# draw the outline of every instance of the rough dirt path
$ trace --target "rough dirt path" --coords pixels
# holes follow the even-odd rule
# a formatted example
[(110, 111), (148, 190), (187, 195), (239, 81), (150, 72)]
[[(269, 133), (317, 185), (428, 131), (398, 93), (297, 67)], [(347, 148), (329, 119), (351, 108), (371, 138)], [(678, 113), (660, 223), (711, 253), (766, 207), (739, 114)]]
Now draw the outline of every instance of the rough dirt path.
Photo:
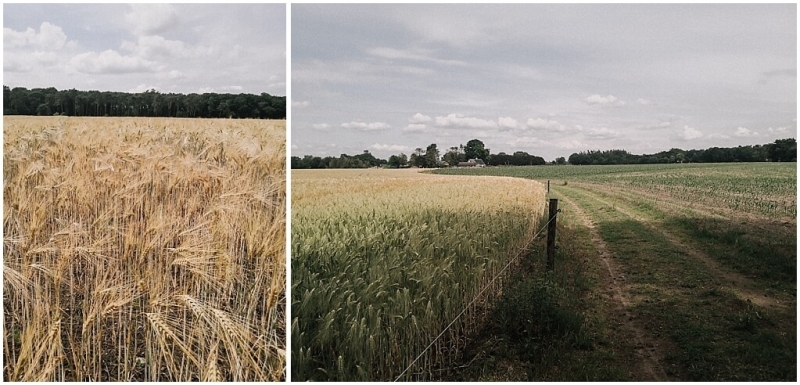
[(629, 310), (631, 305), (625, 285), (619, 279), (619, 270), (608, 250), (607, 245), (601, 236), (588, 215), (573, 201), (562, 194), (561, 198), (577, 215), (589, 230), (600, 260), (606, 268), (608, 275), (603, 278), (604, 286), (613, 300), (610, 317), (618, 323), (624, 335), (629, 336), (630, 340), (624, 343), (631, 345), (635, 351), (636, 361), (632, 363), (634, 366), (632, 374), (634, 381), (665, 381), (669, 380), (663, 368), (662, 361), (663, 354), (659, 348), (661, 344), (647, 333), (638, 325), (634, 322)]
[(664, 230), (663, 228), (655, 226), (652, 221), (642, 217), (628, 210), (623, 208), (618, 204), (613, 204), (586, 190), (581, 191), (590, 195), (597, 201), (614, 209), (624, 215), (659, 233), (675, 246), (679, 248), (693, 258), (703, 263), (709, 274), (719, 279), (724, 286), (741, 299), (748, 301), (758, 306), (768, 308), (778, 307), (782, 308), (786, 306), (775, 299), (767, 296), (756, 288), (757, 286), (753, 281), (738, 273), (727, 269), (722, 266), (716, 261), (701, 251), (691, 246), (686, 244), (675, 235)]

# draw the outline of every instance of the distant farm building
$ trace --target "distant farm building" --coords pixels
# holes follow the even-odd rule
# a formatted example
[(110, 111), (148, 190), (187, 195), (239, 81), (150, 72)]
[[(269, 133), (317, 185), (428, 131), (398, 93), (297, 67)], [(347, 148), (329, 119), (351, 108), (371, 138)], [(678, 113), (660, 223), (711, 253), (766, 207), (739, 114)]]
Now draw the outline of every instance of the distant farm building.
[(483, 160), (481, 159), (471, 159), (466, 162), (460, 162), (458, 163), (458, 167), (484, 167), (486, 166)]

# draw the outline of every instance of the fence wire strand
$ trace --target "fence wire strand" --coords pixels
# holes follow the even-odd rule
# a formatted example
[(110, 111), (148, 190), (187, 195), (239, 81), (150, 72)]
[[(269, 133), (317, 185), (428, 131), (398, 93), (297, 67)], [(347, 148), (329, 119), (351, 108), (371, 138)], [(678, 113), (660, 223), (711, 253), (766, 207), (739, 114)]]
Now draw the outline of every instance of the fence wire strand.
[[(416, 363), (436, 342), (453, 325), (483, 294), (487, 289), (493, 285), (496, 280), (500, 277), (507, 268), (523, 254), (521, 250), (517, 255), (512, 258), (503, 268), (470, 302), (429, 344), (412, 362), (402, 373), (395, 378), (393, 382), (396, 382), (406, 374)], [(530, 243), (532, 243), (551, 222), (556, 219), (561, 209), (558, 209), (555, 215), (546, 222), (533, 236)]]

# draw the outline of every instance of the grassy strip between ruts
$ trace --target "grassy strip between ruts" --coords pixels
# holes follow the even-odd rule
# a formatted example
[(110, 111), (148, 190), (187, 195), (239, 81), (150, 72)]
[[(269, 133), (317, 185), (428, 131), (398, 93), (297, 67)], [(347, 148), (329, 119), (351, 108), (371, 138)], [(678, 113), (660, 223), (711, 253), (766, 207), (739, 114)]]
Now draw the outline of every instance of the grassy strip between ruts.
[(652, 228), (658, 228), (678, 236), (683, 244), (711, 256), (729, 270), (751, 279), (768, 295), (779, 300), (793, 301), (796, 287), (796, 249), (797, 245), (796, 226), (792, 223), (766, 219), (753, 216), (724, 218), (692, 213), (691, 209), (672, 206), (663, 206), (641, 196), (637, 190), (627, 191), (611, 189), (593, 184), (574, 184), (570, 187), (578, 186), (584, 191), (591, 190), (596, 198), (621, 207), (644, 220)]
[[(795, 306), (793, 301), (785, 308), (762, 308), (737, 297), (714, 276), (707, 272), (704, 265), (687, 254), (686, 249), (670, 242), (659, 232), (622, 214), (616, 209), (598, 201), (596, 195), (586, 191), (565, 187), (557, 188), (572, 198), (591, 213), (610, 250), (623, 269), (628, 290), (637, 301), (632, 304), (631, 313), (650, 334), (675, 344), (676, 348), (665, 353), (665, 371), (671, 378), (696, 381), (739, 380), (793, 380), (796, 376), (796, 329)], [(718, 242), (714, 247), (723, 247), (725, 242)]]

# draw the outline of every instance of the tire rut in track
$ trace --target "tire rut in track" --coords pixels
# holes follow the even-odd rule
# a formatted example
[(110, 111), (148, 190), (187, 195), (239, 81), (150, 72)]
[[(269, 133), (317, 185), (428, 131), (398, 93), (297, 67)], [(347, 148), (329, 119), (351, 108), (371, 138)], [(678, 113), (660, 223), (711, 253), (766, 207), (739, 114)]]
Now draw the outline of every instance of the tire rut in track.
[(599, 258), (605, 267), (608, 273), (604, 280), (604, 284), (614, 301), (610, 309), (615, 313), (611, 317), (618, 321), (625, 334), (631, 337), (632, 341), (624, 343), (632, 345), (638, 359), (635, 365), (634, 379), (638, 381), (669, 381), (661, 363), (663, 355), (659, 348), (660, 344), (648, 334), (631, 319), (629, 312), (630, 304), (629, 297), (625, 287), (617, 279), (619, 270), (610, 253), (606, 244), (586, 212), (572, 200), (561, 194), (561, 198), (571, 207), (588, 229), (595, 247), (599, 254)]
[(668, 232), (661, 228), (654, 226), (652, 222), (631, 212), (615, 204), (608, 202), (589, 191), (582, 189), (583, 192), (591, 196), (591, 198), (614, 209), (624, 215), (654, 231), (658, 232), (674, 246), (679, 248), (693, 258), (701, 262), (706, 268), (709, 274), (723, 281), (725, 287), (739, 298), (765, 308), (784, 308), (785, 304), (778, 302), (776, 299), (768, 297), (754, 287), (756, 287), (754, 282), (746, 277), (736, 272), (728, 270), (722, 266), (715, 260), (699, 250), (682, 242), (677, 236)]

